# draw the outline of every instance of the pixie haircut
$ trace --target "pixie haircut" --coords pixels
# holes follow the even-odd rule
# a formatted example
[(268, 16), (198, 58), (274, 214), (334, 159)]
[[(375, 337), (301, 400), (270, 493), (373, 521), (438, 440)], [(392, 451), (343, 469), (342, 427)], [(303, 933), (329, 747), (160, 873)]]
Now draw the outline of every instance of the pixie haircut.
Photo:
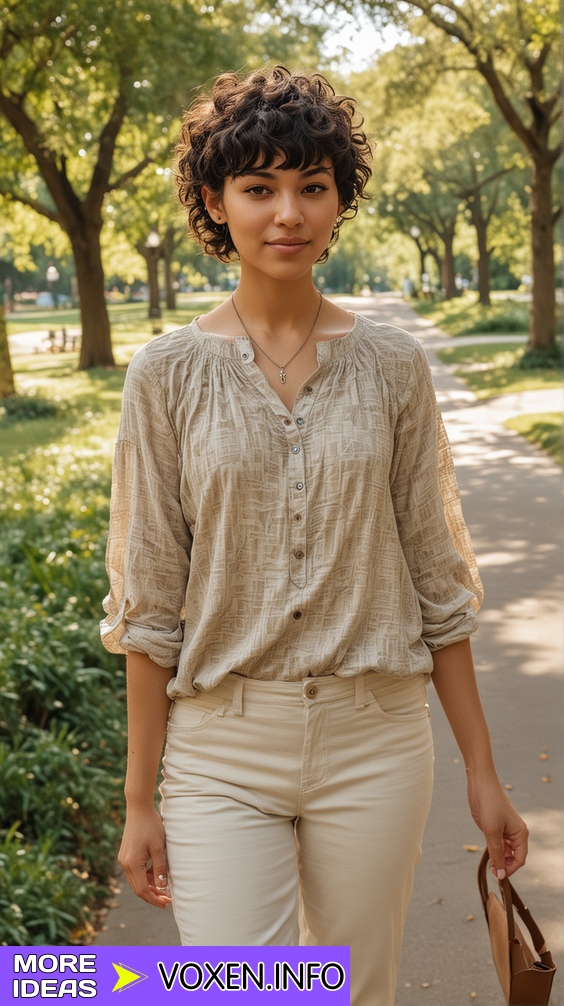
[(211, 97), (197, 99), (185, 113), (180, 138), (176, 147), (175, 177), (179, 201), (188, 211), (188, 225), (193, 237), (203, 246), (205, 252), (226, 263), (238, 256), (227, 225), (218, 223), (208, 214), (202, 195), (202, 186), (221, 195), (226, 178), (240, 175), (251, 167), (268, 168), (277, 156), (282, 155), (281, 169), (305, 169), (322, 163), (326, 156), (331, 161), (338, 191), (344, 207), (335, 223), (329, 246), (317, 261), (326, 261), (344, 220), (355, 216), (371, 173), (372, 149), (362, 129), (363, 119), (357, 114), (355, 101), (350, 97), (339, 95), (321, 74), (293, 73), (283, 65), (276, 65), (271, 71), (259, 70), (242, 77), (235, 73), (225, 73), (216, 78)]

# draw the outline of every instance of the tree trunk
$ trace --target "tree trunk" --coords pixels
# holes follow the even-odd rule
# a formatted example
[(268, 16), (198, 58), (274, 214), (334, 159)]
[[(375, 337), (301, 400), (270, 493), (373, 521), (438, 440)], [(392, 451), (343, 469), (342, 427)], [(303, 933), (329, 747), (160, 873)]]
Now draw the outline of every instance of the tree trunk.
[(4, 311), (3, 306), (0, 302), (0, 399), (8, 398), (15, 395), (15, 388), (14, 377), (11, 360), (6, 326), (4, 318)]
[(148, 315), (149, 319), (156, 319), (161, 317), (158, 268), (158, 263), (162, 253), (162, 243), (155, 247), (150, 247), (144, 244), (137, 244), (137, 251), (142, 255), (146, 262), (148, 276), (149, 298), (149, 304)]
[(176, 306), (174, 280), (174, 274), (172, 268), (172, 256), (176, 246), (175, 239), (174, 228), (168, 227), (162, 243), (162, 255), (165, 265), (165, 274), (166, 306), (167, 310), (176, 311)]
[(445, 254), (442, 263), (442, 268), (441, 279), (444, 298), (448, 300), (456, 297), (458, 293), (455, 282), (455, 277), (453, 247), (455, 228), (455, 221), (450, 226), (443, 231), (441, 235), (445, 250)]
[(478, 281), (479, 303), (484, 306), (491, 306), (490, 293), (490, 280), (489, 265), (490, 253), (487, 248), (487, 224), (482, 212), (479, 189), (470, 203), (470, 207), (472, 214), (472, 221), (476, 230), (477, 235), (478, 253)]
[(531, 185), (532, 263), (532, 300), (528, 348), (532, 350), (547, 350), (552, 346), (555, 336), (555, 292), (552, 191), (551, 179), (552, 173), (552, 164), (545, 155), (544, 159), (534, 159), (532, 164)]
[(437, 252), (431, 248), (427, 251), (432, 257), (435, 262), (437, 269), (440, 282), (443, 274), (443, 260)]
[(420, 274), (421, 284), (423, 281), (423, 275), (426, 271), (425, 267), (425, 263), (427, 251), (423, 249), (419, 241), (419, 239), (415, 239), (419, 253), (420, 259)]
[(110, 326), (104, 291), (104, 275), (101, 256), (100, 239), (101, 221), (82, 221), (80, 226), (69, 228), (69, 235), (72, 245), (74, 257), (80, 306), (82, 329), (81, 351), (78, 366), (79, 370), (97, 367), (114, 367), (115, 363), (112, 350)]

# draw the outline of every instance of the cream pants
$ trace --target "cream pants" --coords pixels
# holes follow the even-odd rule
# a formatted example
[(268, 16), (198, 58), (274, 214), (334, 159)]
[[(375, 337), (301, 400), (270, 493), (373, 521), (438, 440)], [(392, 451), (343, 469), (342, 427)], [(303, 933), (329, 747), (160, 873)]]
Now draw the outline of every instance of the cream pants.
[(170, 885), (176, 919), (184, 946), (316, 946), (351, 945), (351, 1006), (392, 1006), (404, 924), (432, 793), (433, 749), (424, 675), (389, 677), (371, 671), (349, 678), (330, 676), (293, 682), (253, 680), (231, 673), (213, 690), (171, 704), (161, 792)]

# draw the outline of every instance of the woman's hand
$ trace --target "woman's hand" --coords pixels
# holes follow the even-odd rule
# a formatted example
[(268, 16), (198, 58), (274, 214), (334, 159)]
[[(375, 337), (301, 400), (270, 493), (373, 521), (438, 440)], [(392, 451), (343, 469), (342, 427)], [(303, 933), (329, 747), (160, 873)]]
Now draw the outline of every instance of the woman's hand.
[[(118, 859), (125, 872), (129, 883), (136, 895), (148, 903), (164, 909), (171, 900), (168, 884), (165, 854), (165, 835), (162, 820), (154, 807), (135, 809), (128, 807), (125, 827)], [(148, 870), (146, 864), (150, 858), (153, 865)]]
[(474, 820), (485, 836), (494, 875), (500, 879), (513, 874), (525, 863), (528, 849), (528, 828), (509, 800), (496, 775), (489, 774), (485, 775), (476, 774), (467, 768), (469, 806)]

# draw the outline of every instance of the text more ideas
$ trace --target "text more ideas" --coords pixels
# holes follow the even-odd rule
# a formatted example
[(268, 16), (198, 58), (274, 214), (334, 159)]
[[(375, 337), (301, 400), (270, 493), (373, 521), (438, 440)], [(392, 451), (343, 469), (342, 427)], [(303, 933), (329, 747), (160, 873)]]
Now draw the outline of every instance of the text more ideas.
[[(73, 998), (92, 998), (97, 996), (96, 980), (92, 979), (62, 978), (57, 977), (37, 980), (28, 978), (12, 979), (13, 998), (59, 998), (69, 995)], [(46, 954), (38, 956), (34, 954), (24, 955), (19, 954), (14, 956), (14, 973), (23, 972), (28, 974), (38, 972), (46, 974), (71, 972), (75, 974), (92, 973), (96, 971), (96, 954), (66, 954), (56, 955)]]

